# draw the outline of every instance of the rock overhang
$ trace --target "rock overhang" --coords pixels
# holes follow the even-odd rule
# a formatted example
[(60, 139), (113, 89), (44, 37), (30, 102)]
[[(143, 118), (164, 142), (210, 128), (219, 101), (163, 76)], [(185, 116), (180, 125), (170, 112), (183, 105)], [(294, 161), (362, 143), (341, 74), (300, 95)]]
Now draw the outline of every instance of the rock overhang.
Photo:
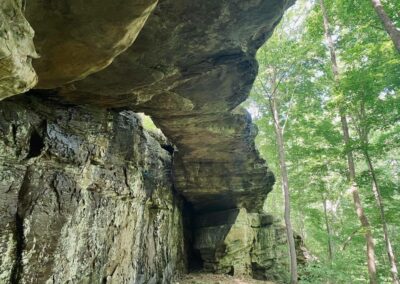
[(39, 79), (36, 94), (45, 93), (42, 88), (50, 89), (53, 99), (78, 104), (88, 104), (103, 108), (129, 109), (146, 113), (151, 116), (156, 124), (177, 147), (178, 151), (174, 155), (174, 178), (176, 189), (199, 211), (224, 210), (237, 207), (244, 207), (251, 211), (259, 211), (274, 182), (273, 175), (260, 157), (254, 144), (256, 132), (249, 115), (239, 106), (247, 97), (257, 73), (256, 51), (271, 34), (285, 10), (292, 4), (292, 0), (210, 1), (175, 1), (171, 0), (155, 1), (83, 1), (73, 0), (59, 4), (34, 0), (26, 3), (25, 14), (35, 33), (34, 44), (41, 58), (32, 62)]

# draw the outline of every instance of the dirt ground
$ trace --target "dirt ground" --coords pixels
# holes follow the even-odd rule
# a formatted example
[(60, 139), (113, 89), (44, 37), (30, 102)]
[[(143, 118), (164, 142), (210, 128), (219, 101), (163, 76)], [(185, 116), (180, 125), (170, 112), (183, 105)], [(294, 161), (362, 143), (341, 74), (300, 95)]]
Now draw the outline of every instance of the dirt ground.
[(234, 277), (227, 275), (210, 274), (200, 273), (192, 273), (183, 276), (173, 284), (276, 284), (269, 281), (264, 281), (256, 280), (249, 278)]

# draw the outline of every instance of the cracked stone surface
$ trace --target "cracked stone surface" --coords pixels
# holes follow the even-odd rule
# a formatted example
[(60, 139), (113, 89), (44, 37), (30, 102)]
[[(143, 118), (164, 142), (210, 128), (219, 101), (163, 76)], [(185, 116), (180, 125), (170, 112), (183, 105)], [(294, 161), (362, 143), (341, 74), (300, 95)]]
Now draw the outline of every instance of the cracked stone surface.
[(249, 213), (245, 208), (219, 211), (197, 215), (195, 219), (196, 225), (194, 248), (200, 254), (203, 261), (203, 271), (221, 274), (227, 274), (238, 277), (245, 276), (260, 280), (272, 280), (281, 283), (288, 283), (289, 279), (288, 271), (289, 271), (287, 244), (285, 229), (281, 224), (270, 215), (263, 213)]
[(143, 129), (136, 115), (131, 112), (112, 112), (76, 107), (57, 106), (23, 98), (15, 102), (0, 102), (0, 283), (171, 283), (173, 276), (184, 270), (184, 250), (182, 220), (182, 200), (172, 191), (171, 166), (171, 154), (161, 147), (160, 143)]
[(238, 106), (247, 96), (257, 73), (256, 51), (269, 36), (285, 10), (291, 3), (283, 0), (255, 1), (204, 1), (195, 3), (184, 1), (167, 1), (160, 1), (132, 46), (114, 60), (112, 64), (105, 69), (89, 76), (83, 80), (61, 86), (56, 92), (58, 96), (70, 102), (79, 104), (83, 103), (102, 107), (121, 108), (127, 107), (150, 115), (161, 130), (179, 148), (174, 163), (177, 189), (200, 211), (241, 207), (254, 211), (260, 210), (267, 194), (271, 190), (274, 179), (256, 150), (253, 141), (257, 132), (248, 114)]
[(212, 1), (187, 1), (165, 0), (157, 2), (123, 0), (107, 2), (71, 0), (62, 4), (37, 0), (26, 2), (26, 16), (36, 32), (35, 45), (41, 57), (33, 62), (39, 77), (37, 93), (46, 93), (40, 88), (50, 88), (49, 93), (58, 100), (80, 105), (90, 105), (105, 108), (127, 109), (144, 112), (152, 117), (156, 124), (178, 149), (174, 159), (175, 182), (177, 189), (199, 211), (218, 210), (243, 207), (255, 212), (261, 209), (268, 192), (272, 189), (274, 178), (254, 147), (254, 138), (257, 133), (248, 114), (238, 106), (247, 96), (257, 73), (256, 51), (269, 37), (286, 9), (292, 4), (292, 0)]

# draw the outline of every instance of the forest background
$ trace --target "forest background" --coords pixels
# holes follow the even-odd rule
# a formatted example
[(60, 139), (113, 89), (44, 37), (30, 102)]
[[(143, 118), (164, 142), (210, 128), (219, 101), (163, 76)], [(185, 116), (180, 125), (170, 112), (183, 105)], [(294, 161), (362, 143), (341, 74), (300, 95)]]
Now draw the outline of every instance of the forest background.
[[(298, 267), (301, 283), (399, 283), (393, 270), (399, 266), (400, 248), (400, 53), (395, 41), (374, 4), (375, 0), (327, 0), (319, 2), (299, 0), (286, 14), (270, 39), (258, 52), (259, 72), (249, 99), (245, 104), (259, 128), (256, 143), (260, 152), (276, 175), (277, 183), (266, 202), (265, 210), (287, 221), (288, 213), (294, 231), (301, 236), (314, 258), (306, 266)], [(380, 3), (392, 25), (400, 33), (400, 0), (389, 0)], [(289, 190), (286, 199), (280, 188)], [(392, 259), (388, 250), (388, 243), (391, 247)]]

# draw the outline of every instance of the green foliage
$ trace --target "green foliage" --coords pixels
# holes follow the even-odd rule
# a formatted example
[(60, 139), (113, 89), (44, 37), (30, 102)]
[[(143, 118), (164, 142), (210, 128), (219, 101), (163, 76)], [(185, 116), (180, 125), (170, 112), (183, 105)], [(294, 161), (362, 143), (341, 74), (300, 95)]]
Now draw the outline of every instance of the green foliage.
[[(347, 180), (346, 154), (350, 149), (354, 153), (357, 172), (357, 181), (366, 213), (371, 223), (375, 240), (379, 283), (391, 283), (390, 275), (381, 226), (381, 219), (371, 189), (371, 176), (366, 164), (364, 154), (368, 152), (376, 169), (378, 181), (381, 189), (390, 236), (398, 261), (400, 257), (400, 170), (400, 58), (374, 11), (369, 1), (345, 0), (327, 0), (326, 4), (333, 28), (332, 32), (339, 58), (340, 78), (339, 84), (334, 82), (330, 64), (329, 54), (325, 45), (321, 11), (318, 4), (300, 0), (285, 17), (271, 38), (257, 55), (260, 67), (250, 98), (246, 104), (259, 128), (259, 133), (256, 142), (260, 152), (267, 161), (277, 177), (276, 189), (270, 194), (265, 205), (266, 210), (282, 217), (283, 208), (279, 182), (279, 169), (272, 118), (266, 97), (276, 91), (279, 95), (280, 121), (285, 126), (284, 135), (291, 193), (293, 222), (296, 230), (304, 239), (312, 254), (318, 258), (301, 269), (301, 283), (368, 283), (366, 261), (365, 240), (355, 212)], [(349, 119), (351, 142), (348, 149), (343, 144), (338, 108), (344, 111)], [(395, 23), (400, 23), (400, 0), (387, 0), (383, 5)], [(327, 203), (327, 221), (331, 228), (330, 236), (327, 232), (323, 204), (324, 199)], [(333, 244), (333, 260), (328, 259), (328, 241), (330, 237)], [(272, 84), (271, 76), (275, 76), (279, 82), (278, 87)]]

